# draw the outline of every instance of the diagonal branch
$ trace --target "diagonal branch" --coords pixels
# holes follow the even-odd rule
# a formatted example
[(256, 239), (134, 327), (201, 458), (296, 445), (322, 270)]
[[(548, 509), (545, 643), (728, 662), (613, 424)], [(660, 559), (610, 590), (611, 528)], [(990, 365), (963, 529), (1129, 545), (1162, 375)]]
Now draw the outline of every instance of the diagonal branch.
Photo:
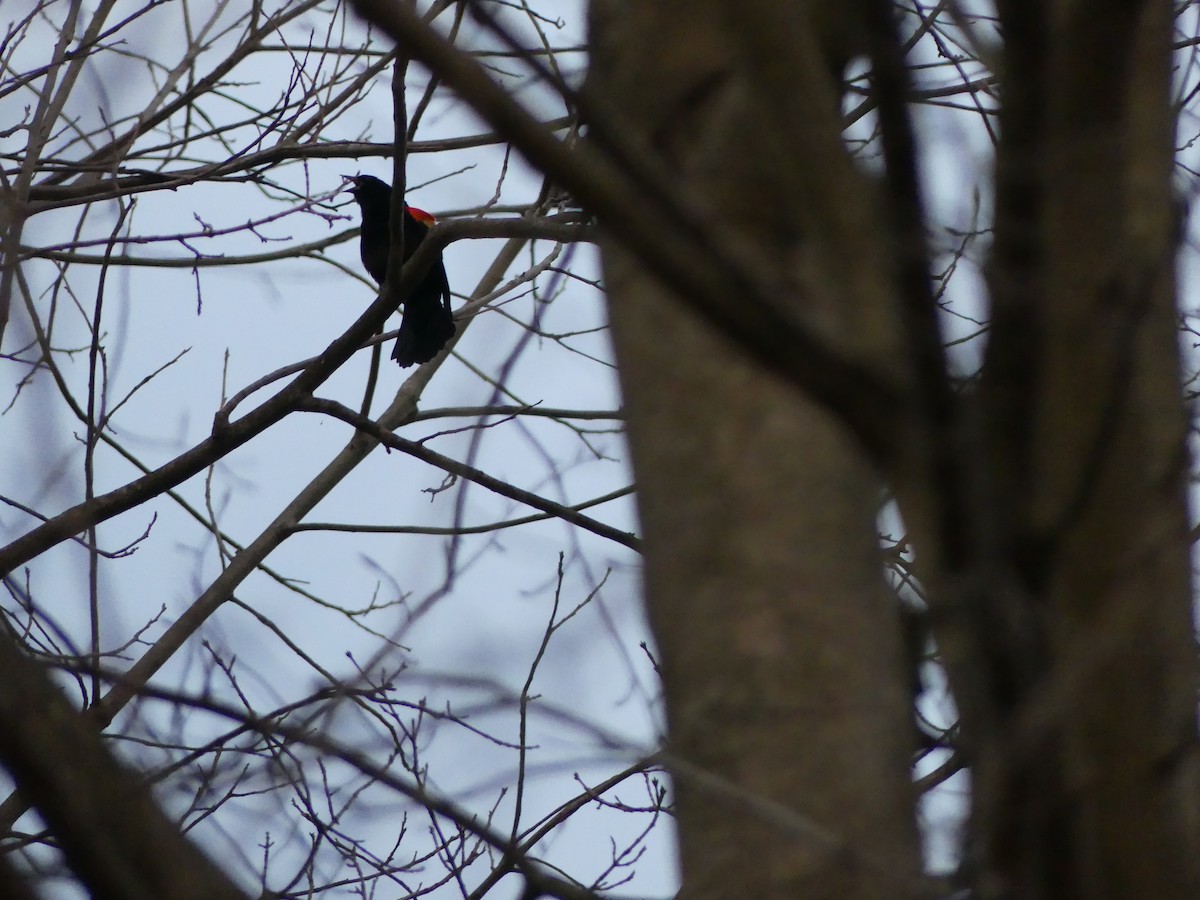
[(833, 351), (797, 315), (786, 289), (768, 274), (776, 269), (725, 237), (712, 220), (672, 188), (670, 179), (659, 180), (658, 197), (648, 197), (624, 166), (585, 143), (565, 144), (488, 76), (482, 67), (436, 32), (411, 5), (380, 0), (352, 0), (360, 14), (404, 46), (407, 53), (434, 71), (532, 162), (600, 218), (611, 235), (682, 296), (700, 314), (785, 379), (793, 383), (839, 417), (877, 460), (892, 456), (896, 424), (903, 415), (904, 392), (875, 368)]

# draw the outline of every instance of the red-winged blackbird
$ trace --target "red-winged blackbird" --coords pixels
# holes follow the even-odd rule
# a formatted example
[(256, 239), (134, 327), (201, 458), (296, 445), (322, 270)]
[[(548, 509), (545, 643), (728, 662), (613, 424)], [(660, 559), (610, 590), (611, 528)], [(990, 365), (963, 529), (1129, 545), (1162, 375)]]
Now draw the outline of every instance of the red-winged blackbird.
[[(391, 356), (402, 367), (427, 362), (435, 356), (455, 333), (450, 303), (450, 290), (443, 262), (440, 255), (424, 277), (413, 289), (406, 300), (398, 337)], [(376, 282), (382, 284), (386, 274), (390, 237), (389, 218), (392, 189), (390, 185), (370, 175), (359, 175), (350, 179), (353, 185), (349, 190), (359, 205), (362, 215), (360, 255), (364, 267)], [(405, 205), (403, 250), (405, 262), (414, 253), (435, 220), (428, 212)]]

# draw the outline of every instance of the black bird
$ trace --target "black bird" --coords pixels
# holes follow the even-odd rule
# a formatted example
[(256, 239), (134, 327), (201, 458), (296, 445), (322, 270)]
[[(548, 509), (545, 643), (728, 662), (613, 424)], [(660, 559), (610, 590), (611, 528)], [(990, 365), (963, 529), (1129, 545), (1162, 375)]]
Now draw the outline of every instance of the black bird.
[[(406, 300), (398, 337), (391, 357), (402, 367), (430, 361), (456, 332), (450, 305), (450, 291), (443, 261), (440, 254), (425, 276), (413, 289)], [(392, 189), (390, 185), (370, 175), (359, 175), (350, 179), (353, 185), (349, 190), (359, 205), (362, 215), (360, 255), (364, 267), (376, 282), (382, 284), (386, 275), (390, 238), (389, 218)], [(435, 222), (431, 214), (404, 204), (404, 262), (410, 258)]]

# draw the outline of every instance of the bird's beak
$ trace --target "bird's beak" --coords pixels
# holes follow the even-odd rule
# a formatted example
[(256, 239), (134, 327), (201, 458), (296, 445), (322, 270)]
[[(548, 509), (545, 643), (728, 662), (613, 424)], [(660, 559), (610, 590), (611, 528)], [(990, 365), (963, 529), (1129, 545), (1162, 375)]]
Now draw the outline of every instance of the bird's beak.
[(354, 193), (359, 189), (358, 175), (348, 175), (342, 174), (343, 181), (351, 183), (349, 187), (344, 188), (347, 192)]

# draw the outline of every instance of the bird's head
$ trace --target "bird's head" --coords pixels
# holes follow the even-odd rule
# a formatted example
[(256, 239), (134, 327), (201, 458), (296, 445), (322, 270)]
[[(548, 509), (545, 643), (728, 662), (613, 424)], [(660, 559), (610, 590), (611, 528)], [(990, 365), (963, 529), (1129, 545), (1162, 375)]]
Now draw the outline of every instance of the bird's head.
[(372, 175), (343, 176), (351, 185), (347, 190), (361, 205), (365, 202), (381, 202), (385, 204), (390, 200), (391, 188), (387, 183)]
[[(377, 210), (386, 210), (390, 205), (392, 190), (390, 185), (373, 175), (342, 176), (351, 184), (347, 190), (362, 207)], [(424, 210), (406, 204), (405, 208), (411, 219), (428, 227), (436, 224), (436, 217)]]

